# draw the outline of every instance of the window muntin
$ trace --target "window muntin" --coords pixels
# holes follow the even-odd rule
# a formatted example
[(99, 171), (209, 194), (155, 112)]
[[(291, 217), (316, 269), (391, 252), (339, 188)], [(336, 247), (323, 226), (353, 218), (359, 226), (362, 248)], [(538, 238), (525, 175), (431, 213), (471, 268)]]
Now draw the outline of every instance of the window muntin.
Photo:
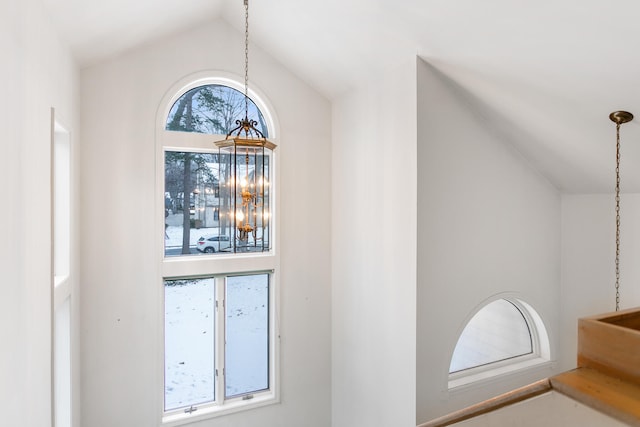
[[(236, 121), (245, 118), (245, 99), (244, 94), (237, 90), (227, 86), (215, 84), (211, 84), (196, 87), (186, 92), (173, 104), (166, 121), (165, 130), (226, 135), (237, 126)], [(258, 129), (268, 138), (268, 130), (264, 116), (252, 100), (248, 99), (246, 114), (250, 120), (255, 120), (258, 124)]]

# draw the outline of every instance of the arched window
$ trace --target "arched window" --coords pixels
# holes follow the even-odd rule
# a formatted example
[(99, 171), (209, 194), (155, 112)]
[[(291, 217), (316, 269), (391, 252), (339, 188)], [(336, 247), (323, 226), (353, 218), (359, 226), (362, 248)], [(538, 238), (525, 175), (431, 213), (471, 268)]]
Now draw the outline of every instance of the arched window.
[(226, 135), (237, 126), (236, 121), (245, 118), (245, 112), (248, 118), (257, 122), (257, 127), (266, 138), (270, 135), (263, 114), (249, 97), (245, 106), (245, 95), (239, 91), (225, 85), (209, 84), (196, 87), (187, 91), (173, 104), (166, 121), (166, 130), (210, 134), (219, 134)]
[(450, 372), (456, 372), (529, 354), (533, 353), (533, 346), (531, 338), (531, 332), (523, 314), (515, 304), (505, 299), (500, 299), (490, 303), (477, 312), (467, 324), (459, 338), (450, 365)]
[(213, 144), (226, 136), (246, 114), (265, 136), (275, 134), (273, 112), (267, 110), (263, 100), (256, 96), (256, 102), (248, 98), (245, 112), (245, 95), (235, 88), (243, 87), (230, 78), (203, 76), (175, 89), (174, 96), (167, 96), (159, 110), (157, 121), (157, 177), (160, 245), (163, 249), (160, 261), (161, 280), (158, 285), (163, 287), (164, 377), (163, 421), (173, 425), (221, 415), (275, 402), (278, 398), (277, 322), (276, 315), (278, 276), (278, 256), (273, 244), (277, 221), (275, 198), (276, 152), (252, 157), (246, 167), (247, 175), (260, 185), (268, 186), (269, 203), (259, 200), (265, 208), (264, 218), (256, 221), (256, 232), (247, 237), (240, 250), (235, 224), (228, 221), (230, 207), (224, 196), (229, 192), (228, 158)]
[[(260, 204), (259, 225), (245, 243), (237, 244), (233, 227), (234, 219), (228, 215), (232, 208), (227, 201), (228, 188), (224, 183), (229, 181), (230, 159), (219, 154), (212, 142), (223, 138), (246, 116), (257, 123), (257, 128), (266, 138), (270, 133), (263, 113), (249, 97), (245, 105), (245, 95), (238, 90), (224, 84), (201, 84), (185, 91), (173, 103), (164, 121), (164, 130), (186, 133), (181, 135), (166, 131), (162, 139), (164, 148), (164, 162), (165, 256), (215, 255), (238, 251), (240, 246), (248, 251), (257, 248), (262, 251), (271, 245), (271, 224), (273, 217), (270, 204)], [(251, 156), (251, 163), (246, 166), (248, 175), (255, 178), (256, 183), (263, 185), (263, 192), (268, 192), (272, 172), (270, 155)], [(212, 139), (205, 135), (219, 135)]]
[(539, 315), (529, 305), (518, 299), (498, 299), (490, 302), (475, 313), (465, 326), (459, 337), (450, 362), (449, 373), (449, 387), (452, 388), (495, 375), (545, 362), (549, 359), (549, 344), (546, 331)]

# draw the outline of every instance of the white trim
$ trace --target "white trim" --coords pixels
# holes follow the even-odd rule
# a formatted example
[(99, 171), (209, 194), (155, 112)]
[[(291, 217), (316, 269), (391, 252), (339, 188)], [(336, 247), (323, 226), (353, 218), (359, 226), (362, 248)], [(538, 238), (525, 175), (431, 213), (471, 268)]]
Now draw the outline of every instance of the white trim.
[(250, 409), (253, 409), (273, 404), (279, 403), (279, 399), (277, 393), (273, 392), (265, 392), (260, 394), (256, 394), (254, 398), (249, 401), (239, 399), (234, 402), (226, 403), (224, 408), (216, 405), (203, 405), (199, 406), (197, 411), (190, 414), (182, 412), (175, 411), (171, 413), (164, 415), (162, 419), (162, 425), (168, 427), (178, 426), (218, 417), (235, 413)]
[(526, 316), (527, 323), (529, 324), (532, 335), (532, 340), (534, 343), (534, 350), (542, 359), (551, 360), (551, 350), (549, 336), (543, 321), (538, 312), (526, 302), (520, 298), (515, 300), (525, 309), (520, 311)]
[(254, 254), (214, 254), (212, 255), (204, 254), (185, 256), (178, 256), (165, 258), (162, 264), (162, 276), (167, 278), (176, 277), (197, 277), (258, 271), (275, 270), (275, 256), (271, 253), (258, 253)]
[(551, 366), (551, 362), (547, 359), (529, 354), (506, 360), (501, 361), (459, 372), (453, 373), (449, 375), (448, 388), (451, 392), (466, 386), (484, 382), (493, 381), (508, 374), (523, 372), (532, 368), (544, 367)]

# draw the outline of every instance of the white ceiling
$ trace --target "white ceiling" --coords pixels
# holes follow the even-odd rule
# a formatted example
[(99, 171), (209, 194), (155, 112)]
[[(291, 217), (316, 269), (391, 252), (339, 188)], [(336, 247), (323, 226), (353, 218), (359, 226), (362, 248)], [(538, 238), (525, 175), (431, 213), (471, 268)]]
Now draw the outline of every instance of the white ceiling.
[[(484, 0), (250, 0), (251, 39), (331, 100), (369, 76), (391, 68), (417, 54), (440, 70), (474, 109), (562, 191), (574, 193), (611, 192), (614, 186), (615, 148), (615, 125), (607, 119), (611, 111), (624, 109), (637, 113), (638, 119), (622, 127), (622, 191), (640, 192), (640, 62), (640, 2), (633, 0)], [(43, 0), (63, 38), (69, 42), (81, 66), (93, 64), (155, 38), (220, 17), (241, 31), (244, 25), (242, 0)]]

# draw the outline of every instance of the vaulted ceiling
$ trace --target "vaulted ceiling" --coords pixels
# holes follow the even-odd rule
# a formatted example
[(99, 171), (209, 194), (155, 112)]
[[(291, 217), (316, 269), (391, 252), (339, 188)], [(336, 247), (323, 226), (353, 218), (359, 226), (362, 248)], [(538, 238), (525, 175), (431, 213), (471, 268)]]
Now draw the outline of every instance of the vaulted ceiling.
[[(614, 184), (615, 150), (615, 125), (607, 119), (610, 112), (621, 109), (637, 113), (638, 119), (622, 126), (622, 191), (640, 192), (640, 56), (640, 3), (633, 0), (538, 0), (367, 0), (250, 0), (251, 39), (328, 98), (334, 99), (370, 75), (390, 70), (399, 63), (417, 55), (441, 70), (443, 77), (495, 132), (509, 142), (561, 191), (572, 193), (612, 192)], [(223, 19), (242, 32), (244, 23), (242, 0), (43, 0), (62, 37), (69, 43), (81, 67), (93, 64), (153, 39), (214, 19)]]

